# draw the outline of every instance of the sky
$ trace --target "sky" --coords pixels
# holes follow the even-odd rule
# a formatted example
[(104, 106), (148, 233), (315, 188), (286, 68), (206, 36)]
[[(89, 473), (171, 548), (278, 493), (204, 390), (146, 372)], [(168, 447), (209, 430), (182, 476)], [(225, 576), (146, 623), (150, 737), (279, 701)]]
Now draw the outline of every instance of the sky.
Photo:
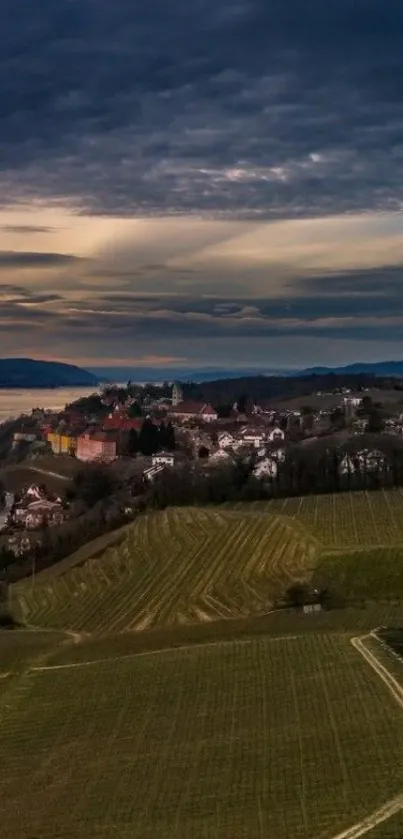
[(3, 0), (0, 33), (0, 354), (66, 361), (86, 366), (291, 367), (403, 358), (403, 49), (403, 5), (401, 0), (168, 0)]

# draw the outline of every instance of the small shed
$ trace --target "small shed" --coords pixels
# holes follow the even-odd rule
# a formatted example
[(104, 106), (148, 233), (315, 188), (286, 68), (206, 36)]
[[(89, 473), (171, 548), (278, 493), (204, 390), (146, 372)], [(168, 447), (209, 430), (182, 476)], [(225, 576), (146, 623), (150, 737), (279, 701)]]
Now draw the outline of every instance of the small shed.
[(305, 604), (303, 607), (303, 612), (304, 614), (308, 614), (317, 613), (322, 611), (322, 607), (320, 603), (317, 603), (313, 604)]

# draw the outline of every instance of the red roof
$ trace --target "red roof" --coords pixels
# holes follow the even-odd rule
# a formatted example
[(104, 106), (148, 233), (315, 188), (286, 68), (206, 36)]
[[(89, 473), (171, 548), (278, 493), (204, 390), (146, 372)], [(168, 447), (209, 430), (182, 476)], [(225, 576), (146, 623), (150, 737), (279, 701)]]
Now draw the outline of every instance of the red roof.
[(209, 403), (197, 402), (190, 402), (182, 401), (177, 406), (173, 406), (171, 410), (171, 414), (187, 414), (191, 415), (212, 414), (216, 414), (216, 412), (213, 408)]
[(131, 430), (135, 430), (139, 431), (143, 425), (144, 419), (140, 417), (141, 418), (130, 418), (117, 414), (107, 417), (104, 421), (102, 426), (106, 429), (124, 430), (128, 431)]
[(111, 433), (107, 431), (102, 431), (98, 430), (94, 432), (85, 432), (80, 435), (79, 439), (84, 440), (92, 441), (92, 440), (100, 442), (116, 442), (116, 434)]

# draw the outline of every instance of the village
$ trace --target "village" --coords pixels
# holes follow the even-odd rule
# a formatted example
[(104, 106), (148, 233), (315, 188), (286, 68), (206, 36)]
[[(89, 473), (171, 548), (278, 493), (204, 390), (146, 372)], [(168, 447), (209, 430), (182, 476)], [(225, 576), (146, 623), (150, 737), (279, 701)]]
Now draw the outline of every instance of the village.
[[(57, 474), (68, 458), (78, 464), (114, 464), (116, 468), (134, 464), (145, 485), (150, 484), (163, 472), (188, 463), (201, 470), (210, 470), (244, 459), (252, 463), (253, 477), (262, 482), (274, 481), (291, 445), (309, 446), (317, 440), (335, 439), (356, 441), (371, 429), (377, 409), (369, 393), (353, 394), (344, 389), (332, 394), (315, 393), (315, 407), (305, 404), (302, 398), (298, 407), (276, 406), (267, 402), (258, 403), (241, 397), (222, 417), (218, 407), (207, 402), (186, 400), (181, 384), (173, 383), (170, 396), (149, 396), (138, 388), (134, 394), (131, 388), (111, 386), (57, 413), (35, 407), (29, 416), (23, 417), (13, 436), (10, 458), (28, 464), (33, 468), (47, 455), (47, 472)], [(17, 494), (6, 493), (0, 518), (0, 530), (11, 534), (9, 546), (13, 545), (12, 534), (61, 524), (70, 516), (69, 504), (63, 495), (51, 494), (39, 480), (22, 488)], [(345, 452), (338, 462), (340, 475), (349, 475), (361, 470), (377, 472), (385, 466), (385, 454), (379, 447), (356, 446), (353, 453)], [(382, 433), (402, 438), (403, 414), (398, 412), (382, 421)]]

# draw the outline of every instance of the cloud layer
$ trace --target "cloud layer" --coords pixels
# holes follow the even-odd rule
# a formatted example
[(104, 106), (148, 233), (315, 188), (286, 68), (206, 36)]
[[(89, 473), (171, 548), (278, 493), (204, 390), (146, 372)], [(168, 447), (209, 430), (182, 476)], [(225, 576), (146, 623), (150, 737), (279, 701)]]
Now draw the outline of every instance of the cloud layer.
[(400, 0), (308, 0), (220, 0), (135, 1), (129, 0), (41, 0), (40, 4), (27, 0), (4, 0), (0, 41), (0, 107), (2, 116), (1, 193), (3, 202), (41, 196), (45, 201), (60, 199), (91, 213), (144, 216), (183, 213), (235, 218), (286, 218), (374, 210), (394, 210), (403, 207), (403, 53), (401, 46), (403, 7)]
[(0, 34), (0, 333), (2, 354), (30, 354), (93, 362), (162, 358), (194, 363), (296, 365), (401, 355), (400, 338), (403, 325), (403, 89), (403, 6), (400, 0), (210, 0), (119, 0), (118, 4), (105, 0), (3, 0)]

